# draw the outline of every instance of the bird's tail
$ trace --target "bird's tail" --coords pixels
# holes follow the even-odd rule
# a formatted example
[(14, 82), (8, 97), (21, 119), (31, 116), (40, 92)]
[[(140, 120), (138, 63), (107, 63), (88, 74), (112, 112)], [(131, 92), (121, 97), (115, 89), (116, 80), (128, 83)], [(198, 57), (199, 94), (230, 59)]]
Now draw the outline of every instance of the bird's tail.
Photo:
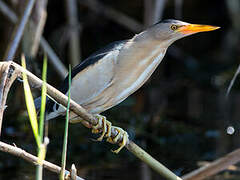
[[(49, 120), (54, 118), (58, 116), (60, 115), (56, 112), (52, 110), (52, 103), (54, 103), (53, 100), (52, 100), (48, 97), (46, 97), (46, 109), (45, 116), (45, 120)], [(39, 97), (34, 100), (34, 104), (37, 112), (39, 114), (41, 107), (41, 96)]]

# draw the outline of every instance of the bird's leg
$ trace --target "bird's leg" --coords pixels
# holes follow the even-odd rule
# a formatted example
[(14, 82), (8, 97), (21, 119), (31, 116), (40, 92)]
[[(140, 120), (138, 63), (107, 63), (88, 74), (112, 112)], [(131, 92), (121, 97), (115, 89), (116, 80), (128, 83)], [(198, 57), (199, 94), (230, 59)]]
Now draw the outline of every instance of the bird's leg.
[(99, 141), (103, 141), (101, 140), (105, 137), (103, 136), (110, 137), (111, 135), (111, 122), (107, 121), (105, 116), (99, 115), (94, 116), (98, 119), (98, 124), (92, 127), (93, 129), (92, 128), (92, 133), (99, 133), (99, 130), (102, 126), (102, 132), (101, 136), (96, 140)]
[(114, 144), (116, 144), (121, 136), (123, 136), (123, 138), (121, 142), (119, 144), (120, 147), (118, 149), (114, 150), (112, 150), (112, 152), (117, 153), (119, 153), (121, 150), (126, 144), (128, 140), (128, 133), (121, 128), (113, 126), (111, 127), (115, 128), (118, 132), (118, 134), (113, 138), (110, 137), (110, 135), (107, 139), (107, 142)]

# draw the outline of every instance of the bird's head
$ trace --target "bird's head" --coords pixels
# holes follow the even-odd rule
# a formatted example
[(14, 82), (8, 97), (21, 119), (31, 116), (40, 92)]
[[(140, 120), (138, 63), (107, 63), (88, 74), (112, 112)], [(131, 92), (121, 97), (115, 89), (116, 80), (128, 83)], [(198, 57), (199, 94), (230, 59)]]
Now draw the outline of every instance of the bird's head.
[(188, 23), (177, 20), (170, 19), (168, 20), (164, 20), (152, 26), (149, 30), (149, 31), (155, 40), (158, 40), (162, 42), (165, 42), (170, 45), (172, 43), (177, 40), (190, 35), (200, 32), (210, 31), (215, 30), (220, 28), (221, 27), (207, 25), (193, 24)]

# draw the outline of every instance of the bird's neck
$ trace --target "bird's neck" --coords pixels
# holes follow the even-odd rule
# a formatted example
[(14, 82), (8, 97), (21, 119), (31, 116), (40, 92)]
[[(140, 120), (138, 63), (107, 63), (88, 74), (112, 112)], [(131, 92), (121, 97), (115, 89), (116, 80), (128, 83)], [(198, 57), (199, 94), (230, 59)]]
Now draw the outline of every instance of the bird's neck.
[(117, 101), (121, 101), (137, 90), (139, 88), (146, 82), (157, 67), (160, 63), (164, 56), (166, 51), (166, 48), (154, 42), (148, 41), (135, 42), (134, 39), (129, 40), (121, 50), (120, 56), (119, 54), (118, 59), (118, 67), (116, 71), (116, 82), (121, 82), (121, 86), (119, 86), (119, 92), (117, 96)]
[(119, 67), (122, 67), (124, 73), (125, 72), (129, 72), (129, 76), (133, 76), (138, 77), (143, 73), (147, 76), (143, 79), (148, 79), (153, 72), (160, 63), (162, 60), (165, 54), (167, 48), (160, 43), (160, 45), (158, 42), (149, 40), (139, 40), (138, 38), (137, 43), (134, 38), (127, 43), (125, 45), (121, 52), (121, 54), (119, 57)]
[(170, 44), (168, 42), (156, 40), (151, 37), (150, 38), (148, 34), (139, 34), (135, 36), (130, 40), (131, 48), (130, 48), (134, 53), (135, 51), (135, 56), (138, 56), (139, 61), (149, 61), (149, 63), (159, 56), (163, 56), (158, 60), (162, 61), (160, 60), (162, 59), (165, 54), (166, 51)]

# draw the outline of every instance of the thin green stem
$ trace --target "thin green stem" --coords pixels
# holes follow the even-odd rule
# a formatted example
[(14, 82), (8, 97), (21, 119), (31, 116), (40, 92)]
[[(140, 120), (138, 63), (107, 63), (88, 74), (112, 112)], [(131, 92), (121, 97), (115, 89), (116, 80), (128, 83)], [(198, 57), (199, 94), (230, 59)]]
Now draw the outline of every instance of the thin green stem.
[(42, 180), (43, 172), (43, 166), (41, 165), (37, 165), (36, 170), (36, 180)]
[(71, 100), (70, 95), (71, 79), (71, 67), (69, 64), (69, 75), (68, 79), (69, 85), (68, 96), (68, 100), (66, 114), (65, 128), (64, 137), (63, 147), (62, 154), (61, 171), (60, 176), (60, 180), (64, 180), (64, 178), (66, 163), (67, 147), (68, 130), (69, 118), (70, 101)]
[(40, 113), (39, 128), (39, 132), (41, 143), (43, 143), (43, 139), (44, 125), (44, 118), (46, 102), (47, 89), (46, 84), (47, 68), (47, 58), (46, 54), (44, 55), (43, 66), (42, 78), (43, 84), (42, 84), (41, 101), (41, 108)]
[[(46, 54), (44, 55), (43, 64), (42, 78), (43, 84), (42, 82), (41, 100), (41, 106), (39, 122), (39, 134), (40, 140), (42, 144), (43, 147), (38, 148), (38, 158), (43, 160), (45, 159), (46, 146), (44, 145), (43, 144), (44, 125), (44, 118), (46, 102), (47, 90), (46, 85), (47, 67), (47, 58)], [(38, 166), (37, 164), (36, 175), (36, 179), (38, 180), (42, 180), (43, 168), (41, 164), (39, 164)], [(45, 148), (45, 149), (41, 149), (41, 148)]]

